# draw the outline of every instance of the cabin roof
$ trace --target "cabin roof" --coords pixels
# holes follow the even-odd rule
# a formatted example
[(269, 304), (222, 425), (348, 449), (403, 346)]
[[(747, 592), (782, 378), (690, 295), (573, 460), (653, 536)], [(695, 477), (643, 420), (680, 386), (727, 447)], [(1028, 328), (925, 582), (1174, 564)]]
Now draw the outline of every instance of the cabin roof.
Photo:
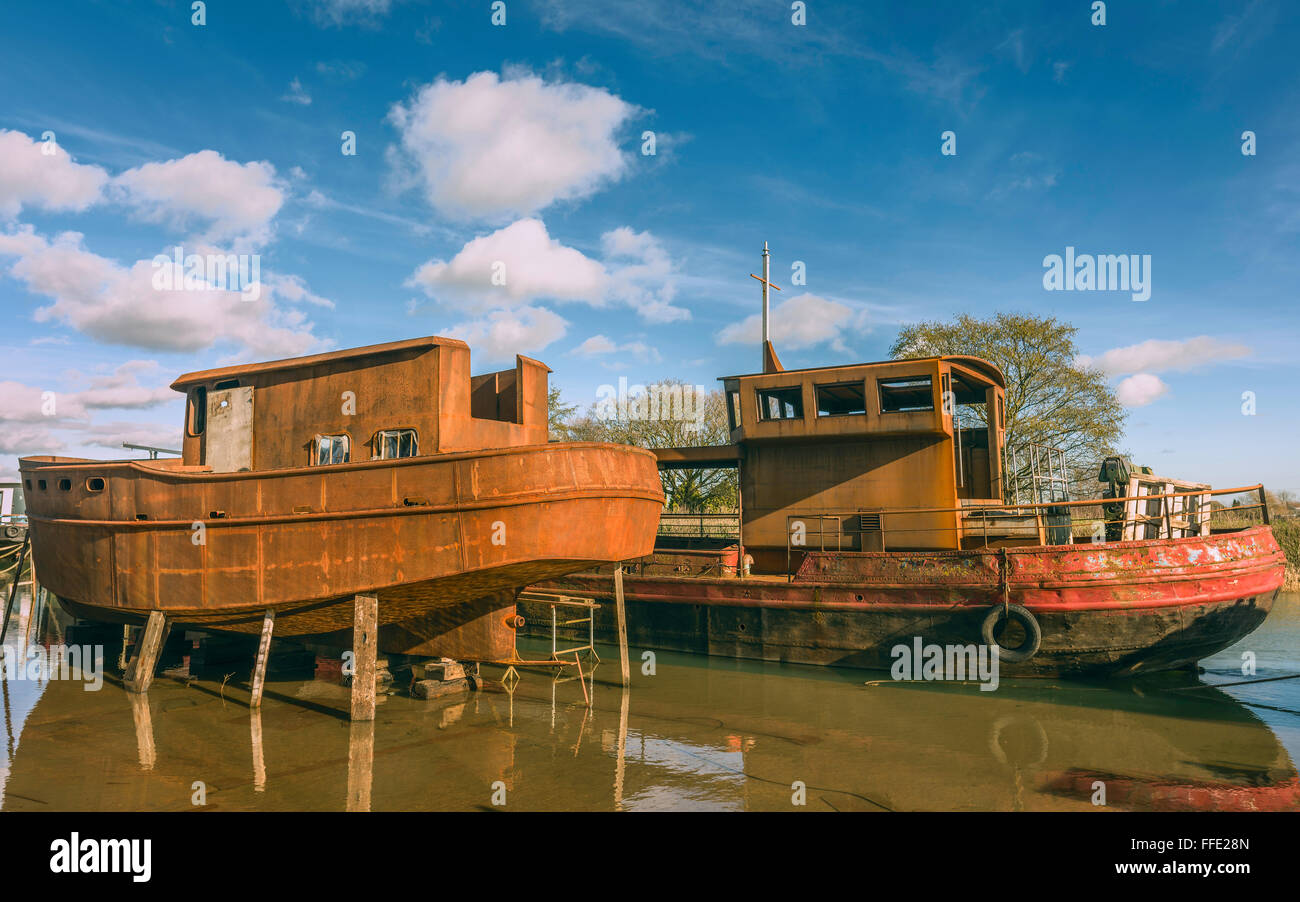
[[(962, 365), (987, 377), (1004, 390), (1006, 386), (1004, 375), (996, 365), (984, 359), (972, 356), (960, 355), (944, 355), (918, 358), (903, 358), (857, 364), (843, 364), (797, 369), (784, 369), (780, 373), (795, 374), (813, 372), (835, 369), (869, 369), (910, 362), (945, 361)], [(776, 375), (775, 373), (748, 373), (721, 377), (720, 379), (734, 379)]]
[(469, 348), (465, 342), (455, 339), (431, 336), (328, 352), (314, 355), (250, 364), (244, 364), (187, 373), (177, 378), (169, 387), (182, 393), (190, 385), (224, 378), (302, 368), (354, 358), (372, 356), (382, 356), (407, 350), (440, 346)]

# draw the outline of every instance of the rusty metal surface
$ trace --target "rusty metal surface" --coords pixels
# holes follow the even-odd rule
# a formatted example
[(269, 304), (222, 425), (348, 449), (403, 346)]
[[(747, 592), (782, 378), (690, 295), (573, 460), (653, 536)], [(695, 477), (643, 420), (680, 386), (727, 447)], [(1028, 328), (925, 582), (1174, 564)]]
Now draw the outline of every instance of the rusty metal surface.
[[(888, 668), (891, 645), (918, 634), (940, 644), (980, 642), (979, 623), (988, 607), (1006, 600), (1032, 610), (1042, 626), (1042, 650), (1025, 665), (1004, 665), (1011, 674), (1042, 675), (1093, 673), (1123, 675), (1182, 666), (1220, 650), (1253, 631), (1265, 618), (1284, 579), (1284, 558), (1268, 527), (1260, 526), (1234, 533), (1184, 539), (1073, 546), (977, 551), (810, 554), (794, 583), (780, 578), (714, 578), (671, 575), (669, 555), (656, 554), (658, 572), (624, 577), (632, 641), (655, 647), (725, 656), (837, 666)], [(556, 578), (542, 587), (572, 595), (604, 599), (612, 594), (612, 577), (605, 573), (579, 573)], [(598, 621), (598, 637), (611, 635), (607, 616)]]
[[(568, 568), (637, 556), (651, 550), (662, 496), (652, 454), (627, 447), (590, 444), (554, 444), (286, 471), (222, 474), (185, 472), (137, 463), (22, 463), (24, 478), (43, 478), (48, 488), (28, 494), (36, 566), (45, 584), (59, 596), (90, 606), (138, 613), (161, 609), (177, 620), (201, 622), (212, 614), (301, 607), (366, 592), (429, 584), (423, 596), (396, 592), (381, 621), (388, 624), (412, 609), (460, 602)], [(326, 605), (309, 613), (286, 610), (277, 633), (318, 632), (341, 628)], [(91, 477), (105, 480), (105, 490), (91, 494), (86, 487)], [(198, 544), (195, 524), (202, 524), (205, 539)]]

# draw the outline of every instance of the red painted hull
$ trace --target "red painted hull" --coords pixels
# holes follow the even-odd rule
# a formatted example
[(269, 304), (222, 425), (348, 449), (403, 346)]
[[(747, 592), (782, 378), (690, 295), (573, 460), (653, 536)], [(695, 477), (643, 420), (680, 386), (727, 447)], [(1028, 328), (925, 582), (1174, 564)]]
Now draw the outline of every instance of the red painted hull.
[[(1033, 612), (1042, 630), (1041, 650), (1024, 664), (1001, 664), (1010, 675), (1129, 675), (1188, 666), (1238, 641), (1263, 623), (1284, 580), (1285, 559), (1268, 526), (1228, 534), (1093, 545), (1043, 546), (937, 552), (810, 552), (794, 578), (725, 579), (670, 575), (677, 563), (661, 554), (634, 565), (625, 583), (630, 641), (647, 647), (774, 661), (886, 669), (894, 662), (889, 650), (916, 637), (939, 645), (980, 643), (980, 625), (989, 607), (1006, 599)], [(607, 599), (613, 590), (608, 572), (585, 572), (549, 581), (546, 590)], [(604, 607), (597, 629), (612, 637), (611, 606)]]

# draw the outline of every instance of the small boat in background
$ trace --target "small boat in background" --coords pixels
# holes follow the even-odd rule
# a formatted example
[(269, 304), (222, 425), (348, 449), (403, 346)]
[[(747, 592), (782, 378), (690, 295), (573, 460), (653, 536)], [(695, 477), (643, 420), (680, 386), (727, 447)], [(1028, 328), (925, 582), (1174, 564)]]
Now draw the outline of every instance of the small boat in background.
[(508, 658), (514, 647), (515, 595), (526, 584), (650, 552), (663, 497), (653, 455), (639, 448), (597, 443), (548, 443), (548, 367), (521, 355), (512, 369), (471, 377), (469, 347), (458, 340), (428, 337), (292, 359), (190, 373), (171, 385), (187, 397), (181, 458), (117, 461), (28, 456), (20, 461), (36, 573), (67, 610), (86, 619), (137, 623), (158, 611), (171, 623), (258, 634), (268, 611), (274, 613), (276, 635), (340, 635), (353, 627), (355, 595), (378, 597), (379, 651), (486, 661)]

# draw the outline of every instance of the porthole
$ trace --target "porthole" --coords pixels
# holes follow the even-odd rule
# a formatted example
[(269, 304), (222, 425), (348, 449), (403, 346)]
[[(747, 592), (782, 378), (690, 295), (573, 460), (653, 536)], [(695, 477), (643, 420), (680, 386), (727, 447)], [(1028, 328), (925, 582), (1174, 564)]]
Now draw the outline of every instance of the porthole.
[(90, 492), (100, 492), (104, 490), (105, 486), (105, 480), (101, 477), (89, 477), (86, 482), (86, 489)]
[(71, 480), (67, 478), (62, 478), (64, 479), (60, 479), (58, 485), (60, 490), (65, 491), (70, 491), (72, 486)]

